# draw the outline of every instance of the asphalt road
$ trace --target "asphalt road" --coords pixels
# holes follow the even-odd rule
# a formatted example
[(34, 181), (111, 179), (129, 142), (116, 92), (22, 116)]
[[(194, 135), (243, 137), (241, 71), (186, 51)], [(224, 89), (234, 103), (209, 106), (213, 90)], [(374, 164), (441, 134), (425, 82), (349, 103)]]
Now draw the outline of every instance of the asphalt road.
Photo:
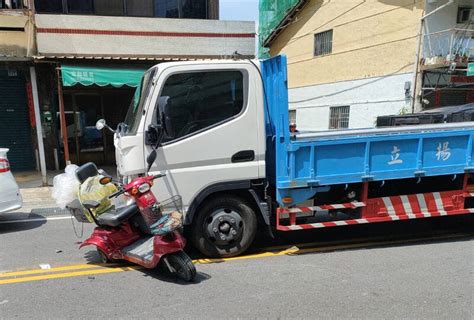
[[(285, 254), (285, 245), (277, 250), (278, 254), (255, 254), (234, 260), (197, 264), (198, 276), (196, 283), (186, 284), (162, 273), (118, 267), (110, 268), (90, 264), (98, 261), (95, 252), (90, 249), (79, 250), (70, 219), (44, 220), (40, 216), (18, 215), (0, 218), (0, 319), (31, 319), (184, 318), (209, 319), (245, 318), (324, 319), (474, 319), (474, 240), (473, 236), (461, 237), (455, 240), (442, 238), (418, 243), (397, 242), (378, 247), (367, 247), (303, 254)], [(313, 248), (357, 238), (363, 243), (366, 238), (383, 236), (409, 238), (416, 234), (433, 235), (444, 229), (453, 229), (463, 233), (473, 233), (473, 217), (449, 217), (358, 227), (344, 227), (315, 232), (294, 234), (274, 240), (262, 236), (253, 248), (255, 252), (267, 251), (263, 247), (313, 241), (319, 242), (307, 246)], [(10, 223), (11, 218), (36, 219), (30, 222)], [(89, 235), (92, 229), (90, 225), (85, 225), (84, 236)], [(8, 271), (16, 271), (19, 275), (6, 277)], [(49, 265), (52, 270), (41, 270), (39, 265)]]

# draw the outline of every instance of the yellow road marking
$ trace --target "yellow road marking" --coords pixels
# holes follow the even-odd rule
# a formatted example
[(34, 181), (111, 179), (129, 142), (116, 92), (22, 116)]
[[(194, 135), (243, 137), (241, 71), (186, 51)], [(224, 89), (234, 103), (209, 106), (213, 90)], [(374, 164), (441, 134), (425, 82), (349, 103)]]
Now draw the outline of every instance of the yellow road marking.
[(144, 267), (138, 266), (133, 266), (129, 267), (122, 267), (110, 268), (95, 270), (91, 270), (72, 272), (67, 273), (49, 274), (33, 276), (18, 278), (6, 279), (0, 280), (0, 285), (7, 284), (17, 283), (28, 282), (43, 280), (55, 279), (72, 277), (101, 274), (114, 273), (141, 269)]
[[(0, 279), (0, 285), (53, 279), (73, 277), (100, 274), (115, 273), (143, 269), (143, 267), (137, 265), (120, 267), (120, 264), (79, 264), (46, 269), (26, 270), (13, 272), (1, 273), (0, 278), (9, 278), (7, 279)], [(302, 249), (295, 245), (290, 247), (284, 246), (272, 247), (275, 249), (286, 248), (283, 250), (276, 250), (229, 258), (197, 259), (192, 262), (196, 264), (205, 264), (220, 263), (228, 261), (232, 261), (250, 259), (287, 255), (294, 255), (310, 253), (334, 251), (344, 249), (349, 249), (375, 247), (385, 245), (390, 245), (404, 243), (413, 243), (431, 240), (436, 240), (462, 238), (468, 236), (474, 236), (470, 233), (465, 234), (447, 235), (441, 236), (420, 238), (416, 239), (404, 239), (387, 241), (369, 242), (351, 244), (343, 243), (335, 245), (312, 248), (305, 248), (309, 244), (301, 244)], [(74, 272), (61, 272), (72, 270)], [(273, 248), (267, 248), (269, 250)]]
[[(304, 248), (305, 244), (289, 246), (279, 246), (274, 248), (286, 248), (285, 250), (279, 251), (272, 251), (228, 258), (220, 258), (202, 259), (192, 260), (196, 264), (204, 264), (219, 263), (227, 261), (231, 261), (248, 259), (252, 259), (275, 256), (290, 255), (294, 255), (308, 253), (324, 252), (345, 249), (366, 248), (371, 247), (375, 247), (383, 245), (392, 245), (394, 244), (419, 242), (431, 240), (436, 240), (462, 238), (468, 236), (472, 236), (474, 235), (469, 233), (467, 234), (447, 235), (414, 239), (404, 239), (387, 241), (369, 242), (350, 244), (344, 243), (328, 246), (323, 246), (315, 248)], [(302, 249), (298, 246), (304, 247)], [(272, 248), (266, 248), (269, 250)]]
[(0, 273), (0, 278), (20, 276), (30, 275), (34, 274), (51, 273), (62, 271), (76, 270), (98, 268), (105, 268), (109, 269), (112, 267), (119, 266), (119, 264), (80, 264), (78, 265), (73, 265), (58, 267), (47, 269), (39, 269), (19, 271), (12, 272)]
[(219, 258), (201, 259), (193, 260), (193, 263), (198, 264), (205, 264), (218, 263), (228, 261), (232, 261), (248, 259), (254, 259), (266, 257), (278, 256), (292, 254), (297, 253), (300, 249), (294, 246), (285, 250), (273, 252), (265, 252), (248, 255), (226, 258)]

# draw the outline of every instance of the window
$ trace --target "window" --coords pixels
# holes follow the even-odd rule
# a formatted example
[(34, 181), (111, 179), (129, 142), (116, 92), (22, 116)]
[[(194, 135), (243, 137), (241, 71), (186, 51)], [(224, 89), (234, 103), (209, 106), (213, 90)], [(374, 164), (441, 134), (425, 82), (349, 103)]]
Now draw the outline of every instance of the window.
[(153, 0), (126, 0), (126, 12), (127, 16), (147, 17), (148, 15), (149, 17), (153, 16)]
[(126, 135), (133, 135), (137, 132), (141, 119), (143, 109), (145, 101), (152, 91), (152, 80), (157, 69), (153, 68), (144, 74), (141, 81), (140, 85), (136, 88), (135, 93), (130, 104), (126, 117), (124, 122), (127, 127)]
[(289, 110), (289, 123), (291, 124), (293, 124), (291, 123), (296, 124), (296, 110)]
[(75, 0), (67, 0), (68, 10), (69, 13), (86, 14), (92, 14), (94, 13), (93, 0), (83, 0), (79, 1)]
[(333, 30), (329, 30), (327, 31), (315, 34), (314, 45), (315, 46), (314, 51), (314, 56), (319, 56), (328, 54), (332, 53), (332, 48)]
[(181, 12), (182, 10), (181, 18), (200, 19), (206, 19), (207, 14), (207, 0), (181, 0)]
[(179, 0), (155, 0), (155, 17), (174, 18), (179, 18)]
[(37, 12), (44, 13), (62, 13), (63, 11), (62, 0), (35, 0), (35, 8)]
[(122, 16), (124, 15), (124, 11), (123, 0), (94, 0), (94, 4), (95, 14), (99, 15), (108, 16)]
[[(207, 19), (208, 15), (208, 0), (34, 0), (36, 11), (40, 13), (82, 14), (91, 14), (107, 16), (124, 16), (147, 17), (177, 18), (200, 19)], [(22, 0), (0, 0), (0, 8), (14, 9), (22, 7)]]
[(458, 24), (463, 23), (470, 21), (470, 18), (472, 10), (470, 7), (459, 7), (458, 9), (457, 22)]
[(168, 102), (166, 110), (160, 110), (160, 114), (165, 113), (165, 121), (166, 133), (163, 142), (175, 140), (210, 127), (232, 118), (237, 115), (243, 110), (244, 104), (243, 74), (238, 71), (218, 71), (216, 72), (205, 72), (183, 73), (173, 75), (168, 78), (162, 90), (160, 100), (166, 97)]
[(329, 129), (333, 129), (348, 128), (349, 124), (349, 119), (350, 107), (348, 106), (342, 106), (338, 107), (330, 107), (330, 114)]

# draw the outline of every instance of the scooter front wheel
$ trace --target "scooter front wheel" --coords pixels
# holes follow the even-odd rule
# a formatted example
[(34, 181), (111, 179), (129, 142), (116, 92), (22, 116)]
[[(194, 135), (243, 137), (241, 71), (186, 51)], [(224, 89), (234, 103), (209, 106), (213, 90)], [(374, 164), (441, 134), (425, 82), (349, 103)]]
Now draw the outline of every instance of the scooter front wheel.
[(184, 251), (180, 251), (169, 255), (167, 257), (168, 262), (172, 269), (174, 269), (173, 272), (181, 279), (188, 282), (192, 282), (195, 278), (196, 274), (196, 269), (191, 259)]

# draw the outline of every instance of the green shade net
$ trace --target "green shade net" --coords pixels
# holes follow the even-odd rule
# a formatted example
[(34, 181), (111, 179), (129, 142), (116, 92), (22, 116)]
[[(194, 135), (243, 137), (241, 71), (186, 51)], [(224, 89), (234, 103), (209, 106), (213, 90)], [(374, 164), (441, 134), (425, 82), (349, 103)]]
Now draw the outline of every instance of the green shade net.
[(268, 48), (261, 47), (265, 40), (273, 31), (280, 23), (286, 16), (291, 9), (302, 0), (260, 0), (259, 7), (259, 57), (264, 58), (269, 57)]
[(79, 84), (86, 86), (95, 85), (102, 86), (106, 86), (110, 85), (116, 87), (121, 87), (125, 85), (131, 87), (138, 87), (140, 84), (141, 78), (146, 70), (140, 69), (130, 69), (100, 68), (69, 66), (62, 65), (61, 68), (63, 84), (65, 86), (73, 86)]

